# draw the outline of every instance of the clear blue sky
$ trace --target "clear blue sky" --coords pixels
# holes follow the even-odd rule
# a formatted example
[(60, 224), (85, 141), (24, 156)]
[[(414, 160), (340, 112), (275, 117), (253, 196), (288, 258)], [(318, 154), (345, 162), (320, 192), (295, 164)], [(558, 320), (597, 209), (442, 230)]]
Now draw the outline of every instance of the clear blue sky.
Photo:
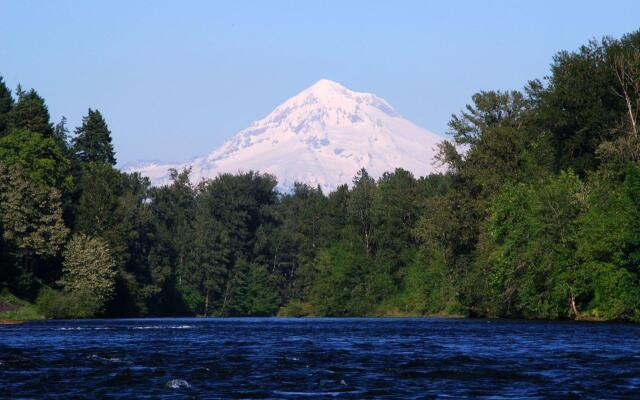
[(26, 88), (35, 88), (45, 97), (54, 121), (65, 115), (75, 127), (88, 107), (101, 109), (111, 128), (120, 163), (142, 160), (184, 161), (210, 151), (234, 133), (270, 112), (275, 106), (321, 78), (333, 79), (354, 90), (373, 92), (389, 101), (404, 116), (433, 132), (444, 133), (451, 113), (458, 111), (477, 90), (521, 88), (529, 79), (546, 76), (553, 54), (562, 49), (574, 49), (592, 38), (608, 35), (617, 37), (640, 27), (640, 1), (632, 1), (474, 1), (200, 1), (50, 1), (0, 0), (0, 73), (12, 88), (19, 82)]

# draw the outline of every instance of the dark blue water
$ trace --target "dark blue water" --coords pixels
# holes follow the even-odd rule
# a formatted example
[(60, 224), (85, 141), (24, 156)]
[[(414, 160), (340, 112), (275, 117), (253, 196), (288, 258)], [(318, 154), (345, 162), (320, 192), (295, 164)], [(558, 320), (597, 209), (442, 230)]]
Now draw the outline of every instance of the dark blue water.
[(0, 326), (0, 397), (7, 398), (284, 398), (341, 398), (358, 399), (381, 398), (640, 398), (640, 326), (624, 324), (524, 322), (444, 319), (139, 319), (125, 320), (52, 321)]

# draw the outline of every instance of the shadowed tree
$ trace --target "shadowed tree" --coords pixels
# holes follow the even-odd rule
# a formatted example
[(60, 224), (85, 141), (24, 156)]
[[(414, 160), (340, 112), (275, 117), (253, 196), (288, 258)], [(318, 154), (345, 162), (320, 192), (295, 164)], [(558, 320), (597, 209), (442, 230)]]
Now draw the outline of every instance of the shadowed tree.
[(67, 127), (67, 119), (64, 115), (59, 123), (55, 124), (53, 137), (64, 149), (67, 154), (70, 150), (69, 135), (69, 131)]
[(371, 254), (372, 214), (373, 200), (376, 187), (375, 181), (363, 167), (356, 175), (353, 180), (353, 188), (350, 195), (348, 209), (355, 224), (359, 226), (359, 231), (362, 236), (366, 256)]
[(14, 101), (11, 92), (8, 88), (4, 82), (2, 77), (0, 75), (0, 136), (6, 133), (9, 127), (9, 114), (14, 105)]
[(87, 115), (83, 117), (82, 126), (76, 128), (75, 132), (76, 136), (73, 140), (73, 150), (76, 157), (80, 160), (87, 163), (98, 162), (102, 162), (112, 165), (116, 164), (115, 154), (112, 143), (111, 133), (101, 113), (97, 110), (89, 109)]
[(17, 91), (18, 97), (17, 102), (9, 114), (10, 127), (33, 132), (38, 133), (46, 137), (52, 136), (54, 131), (53, 126), (50, 121), (50, 117), (49, 112), (44, 100), (34, 89), (24, 93), (20, 87)]

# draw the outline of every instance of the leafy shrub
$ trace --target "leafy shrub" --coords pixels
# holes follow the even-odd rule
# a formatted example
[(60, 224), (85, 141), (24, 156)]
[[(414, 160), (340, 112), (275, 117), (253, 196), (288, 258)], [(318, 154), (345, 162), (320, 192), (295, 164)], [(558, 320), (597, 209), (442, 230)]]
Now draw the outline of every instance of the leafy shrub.
[(86, 318), (94, 316), (98, 310), (91, 306), (93, 302), (79, 294), (73, 293), (64, 293), (50, 288), (46, 288), (41, 290), (36, 302), (39, 311), (47, 318), (61, 319), (62, 318)]

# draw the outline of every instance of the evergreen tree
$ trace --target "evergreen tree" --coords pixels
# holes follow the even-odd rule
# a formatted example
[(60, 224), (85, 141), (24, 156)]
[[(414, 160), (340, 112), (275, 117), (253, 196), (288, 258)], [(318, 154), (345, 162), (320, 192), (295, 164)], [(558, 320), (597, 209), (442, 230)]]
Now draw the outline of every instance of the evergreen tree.
[(372, 224), (377, 227), (372, 238), (376, 245), (376, 255), (397, 262), (405, 249), (410, 248), (415, 244), (413, 232), (418, 213), (416, 201), (416, 182), (412, 174), (405, 170), (399, 168), (392, 172), (385, 172), (378, 182), (372, 206)]
[[(170, 270), (162, 288), (162, 292), (158, 303), (153, 306), (151, 310), (158, 314), (169, 315), (183, 314), (191, 312), (186, 300), (182, 295), (180, 288), (187, 283), (188, 279), (183, 279), (190, 252), (194, 244), (193, 236), (195, 191), (189, 180), (190, 169), (182, 171), (170, 170), (171, 185), (151, 188), (149, 192), (149, 199), (151, 218), (155, 232), (148, 260), (151, 268), (158, 270)], [(198, 300), (191, 298), (192, 309), (196, 309), (202, 303)], [(183, 292), (194, 293), (188, 290)]]
[(50, 117), (48, 109), (43, 98), (39, 96), (37, 92), (33, 89), (25, 93), (19, 86), (17, 90), (18, 100), (9, 115), (10, 126), (17, 129), (30, 131), (35, 133), (39, 133), (45, 137), (51, 137), (54, 131), (53, 126), (50, 121)]
[(112, 165), (116, 164), (115, 154), (112, 143), (111, 133), (101, 113), (97, 110), (89, 109), (87, 115), (83, 117), (82, 125), (75, 130), (76, 135), (73, 140), (73, 149), (74, 153), (79, 160), (89, 163), (94, 162), (102, 162)]
[(4, 82), (2, 77), (0, 75), (0, 137), (8, 131), (9, 127), (9, 116), (14, 104), (14, 100), (10, 91)]
[(363, 167), (353, 179), (353, 189), (349, 197), (349, 211), (351, 219), (359, 232), (361, 236), (364, 247), (365, 253), (368, 257), (372, 250), (372, 210), (374, 194), (376, 187), (375, 181)]
[(54, 129), (53, 138), (60, 144), (63, 149), (67, 152), (69, 151), (69, 131), (67, 127), (67, 120), (65, 116), (63, 116), (58, 124), (55, 125)]
[(277, 217), (278, 224), (276, 228), (269, 232), (262, 231), (265, 243), (271, 247), (264, 253), (273, 256), (262, 261), (270, 264), (283, 299), (303, 300), (314, 279), (313, 265), (317, 252), (335, 238), (329, 232), (333, 225), (329, 220), (327, 204), (328, 200), (319, 187), (313, 188), (305, 184), (295, 183), (293, 193), (283, 194), (274, 212)]
[(249, 264), (245, 262), (241, 262), (237, 267), (238, 276), (239, 282), (235, 286), (234, 301), (230, 308), (235, 315), (258, 316), (266, 316), (273, 315), (277, 312), (280, 302), (277, 292), (270, 275), (265, 267)]

